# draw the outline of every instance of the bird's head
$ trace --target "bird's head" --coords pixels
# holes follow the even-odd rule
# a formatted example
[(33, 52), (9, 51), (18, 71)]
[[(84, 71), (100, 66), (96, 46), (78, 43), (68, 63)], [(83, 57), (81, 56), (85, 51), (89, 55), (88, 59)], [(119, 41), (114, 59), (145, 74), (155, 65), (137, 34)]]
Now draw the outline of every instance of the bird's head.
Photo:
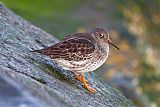
[(113, 44), (114, 43), (110, 40), (109, 36), (109, 32), (108, 31), (103, 29), (104, 28), (96, 28), (95, 30), (94, 28), (93, 34), (98, 42), (99, 43), (104, 46), (110, 44), (119, 50), (120, 50), (117, 46)]

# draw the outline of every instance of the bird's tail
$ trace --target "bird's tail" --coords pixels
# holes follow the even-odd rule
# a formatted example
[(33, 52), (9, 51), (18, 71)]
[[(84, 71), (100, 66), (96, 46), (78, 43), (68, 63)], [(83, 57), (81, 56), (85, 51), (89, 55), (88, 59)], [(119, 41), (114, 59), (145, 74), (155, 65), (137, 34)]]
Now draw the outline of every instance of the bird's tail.
[(42, 52), (41, 48), (40, 50), (33, 50), (29, 52), (32, 52), (42, 53)]

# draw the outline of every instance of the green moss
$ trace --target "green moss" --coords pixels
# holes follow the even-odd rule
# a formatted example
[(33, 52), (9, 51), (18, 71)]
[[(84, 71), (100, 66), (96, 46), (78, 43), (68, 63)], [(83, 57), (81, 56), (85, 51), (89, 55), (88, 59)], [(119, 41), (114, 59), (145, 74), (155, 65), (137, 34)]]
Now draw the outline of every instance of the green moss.
[[(38, 78), (30, 76), (28, 76), (35, 80), (43, 84), (46, 84), (45, 80), (41, 79), (43, 78)], [(25, 73), (25, 75), (26, 75), (26, 74)]]
[(38, 62), (33, 62), (37, 64), (35, 65), (38, 65), (40, 69), (41, 69), (48, 74), (62, 81), (66, 82), (71, 83), (72, 79), (66, 76), (66, 75), (59, 71), (57, 71), (50, 65), (44, 64), (46, 63)]
[(34, 78), (34, 79), (43, 84), (47, 84), (46, 83), (42, 78)]

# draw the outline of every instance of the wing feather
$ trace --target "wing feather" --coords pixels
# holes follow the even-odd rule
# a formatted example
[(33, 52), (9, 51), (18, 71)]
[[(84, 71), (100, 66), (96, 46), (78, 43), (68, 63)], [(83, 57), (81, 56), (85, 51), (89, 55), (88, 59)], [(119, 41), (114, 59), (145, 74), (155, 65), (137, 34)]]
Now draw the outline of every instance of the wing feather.
[(71, 38), (65, 39), (65, 40), (55, 44), (51, 46), (40, 50), (42, 52), (38, 52), (44, 54), (51, 57), (53, 59), (61, 59), (71, 61), (80, 61), (88, 59), (90, 59), (95, 50), (95, 46), (91, 41), (84, 38), (78, 38), (74, 37), (76, 38)]

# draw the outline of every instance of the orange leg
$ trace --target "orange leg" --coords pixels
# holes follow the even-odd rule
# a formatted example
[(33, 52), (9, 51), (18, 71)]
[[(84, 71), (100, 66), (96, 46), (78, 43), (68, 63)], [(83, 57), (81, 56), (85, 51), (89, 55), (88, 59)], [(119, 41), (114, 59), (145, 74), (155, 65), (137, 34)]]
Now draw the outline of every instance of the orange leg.
[(86, 82), (84, 75), (84, 74), (83, 72), (81, 76), (83, 81), (82, 83), (84, 88), (88, 90), (89, 91), (91, 92), (89, 93), (94, 93), (96, 90), (88, 86), (88, 84)]
[(91, 92), (89, 93), (94, 93), (96, 90), (90, 87), (89, 87), (87, 83), (89, 82), (85, 80), (84, 73), (83, 73), (80, 75), (77, 74), (73, 71), (70, 72), (75, 75), (74, 76), (74, 77), (81, 82), (82, 82), (83, 85), (82, 86), (89, 91)]
[[(70, 72), (74, 75), (75, 79), (76, 79), (83, 83), (83, 81), (82, 76), (78, 74), (73, 71)], [(88, 83), (88, 81), (86, 79), (85, 81)]]

